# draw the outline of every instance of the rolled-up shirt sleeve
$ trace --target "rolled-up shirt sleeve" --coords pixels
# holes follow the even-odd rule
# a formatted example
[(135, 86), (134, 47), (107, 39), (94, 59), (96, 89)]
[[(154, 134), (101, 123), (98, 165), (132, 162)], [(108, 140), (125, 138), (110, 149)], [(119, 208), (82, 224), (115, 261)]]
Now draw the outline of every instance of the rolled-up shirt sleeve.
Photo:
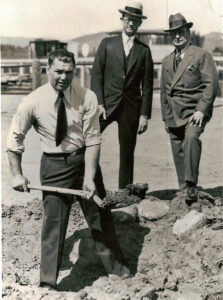
[(89, 89), (85, 96), (84, 108), (83, 125), (83, 134), (86, 146), (90, 146), (94, 145), (101, 144), (101, 138), (99, 120), (99, 110), (96, 95), (91, 91)]
[(23, 153), (25, 149), (24, 144), (24, 142), (25, 136), (27, 132), (31, 127), (33, 123), (33, 109), (29, 102), (25, 98), (18, 107), (16, 114), (13, 117), (7, 139), (7, 151), (12, 151), (18, 153)]

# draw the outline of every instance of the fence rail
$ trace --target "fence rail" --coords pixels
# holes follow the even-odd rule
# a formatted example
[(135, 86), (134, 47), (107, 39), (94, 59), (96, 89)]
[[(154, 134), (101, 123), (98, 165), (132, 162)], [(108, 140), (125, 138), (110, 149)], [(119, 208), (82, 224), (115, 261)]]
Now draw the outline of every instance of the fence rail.
[[(34, 83), (36, 79), (36, 74), (33, 73), (33, 71), (36, 60), (30, 59), (1, 59), (1, 88), (2, 94), (27, 94), (31, 92), (36, 87)], [(76, 80), (78, 81), (81, 86), (90, 87), (91, 68), (92, 68), (94, 57), (89, 57), (87, 58), (79, 58), (77, 61), (75, 73)], [(154, 63), (154, 89), (159, 89), (159, 85), (161, 73), (161, 67), (162, 61), (157, 59)], [(47, 82), (47, 59), (40, 59), (38, 60), (40, 68), (39, 72), (40, 74), (40, 84), (43, 84)], [(223, 57), (219, 57), (214, 57), (214, 58), (218, 71), (220, 80), (223, 80)]]

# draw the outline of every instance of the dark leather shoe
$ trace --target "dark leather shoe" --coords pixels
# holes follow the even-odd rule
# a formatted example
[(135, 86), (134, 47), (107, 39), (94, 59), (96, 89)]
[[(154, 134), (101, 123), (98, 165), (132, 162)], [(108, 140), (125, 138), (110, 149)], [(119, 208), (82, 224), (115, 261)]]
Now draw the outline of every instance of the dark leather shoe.
[(186, 198), (186, 200), (185, 200), (187, 205), (190, 206), (191, 206), (192, 203), (197, 202), (198, 190), (196, 186), (190, 186), (192, 187), (188, 187)]

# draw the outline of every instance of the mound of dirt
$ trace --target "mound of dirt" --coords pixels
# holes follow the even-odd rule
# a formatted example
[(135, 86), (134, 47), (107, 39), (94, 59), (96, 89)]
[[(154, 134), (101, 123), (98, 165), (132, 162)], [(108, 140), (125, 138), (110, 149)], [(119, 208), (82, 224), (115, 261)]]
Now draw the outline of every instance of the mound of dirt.
[[(129, 278), (120, 278), (114, 275), (107, 276), (100, 261), (94, 253), (94, 245), (78, 203), (73, 204), (70, 216), (61, 271), (58, 280), (58, 291), (48, 291), (38, 288), (40, 253), (40, 241), (42, 217), (42, 202), (38, 199), (34, 199), (24, 206), (2, 207), (2, 239), (3, 292), (2, 297), (6, 299), (54, 299), (117, 300), (158, 299), (176, 300), (183, 299), (197, 300), (201, 299), (210, 300), (223, 300), (223, 249), (222, 245), (223, 233), (223, 198), (216, 198), (201, 191), (198, 202), (189, 207), (185, 204), (184, 195), (179, 194), (172, 200), (163, 200), (147, 195), (145, 201), (162, 201), (169, 209), (164, 217), (156, 219), (134, 218), (126, 218), (123, 223), (123, 214), (128, 214), (127, 210), (119, 211), (114, 210), (113, 213), (117, 235), (133, 276)], [(176, 221), (184, 218), (192, 210), (198, 211), (205, 216), (203, 224), (190, 229), (181, 234), (173, 234), (173, 228)], [(137, 213), (137, 203), (133, 212)]]
[(125, 189), (124, 189), (117, 191), (112, 192), (108, 192), (106, 197), (103, 200), (103, 207), (107, 209), (112, 209), (126, 207), (135, 204), (139, 203), (141, 200), (145, 198), (146, 193), (148, 189), (148, 184), (144, 183), (137, 183), (135, 184), (128, 184)]

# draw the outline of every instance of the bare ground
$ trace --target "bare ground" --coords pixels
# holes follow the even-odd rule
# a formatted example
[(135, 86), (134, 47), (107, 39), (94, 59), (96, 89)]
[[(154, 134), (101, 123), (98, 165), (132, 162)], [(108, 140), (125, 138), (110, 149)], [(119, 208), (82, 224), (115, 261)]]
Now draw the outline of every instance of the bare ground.
[[(203, 136), (203, 149), (199, 183), (205, 191), (215, 197), (214, 201), (205, 200), (189, 209), (180, 195), (176, 195), (177, 183), (168, 138), (163, 129), (158, 102), (154, 103), (154, 111), (153, 118), (150, 122), (148, 132), (138, 138), (135, 163), (135, 181), (148, 182), (150, 188), (146, 198), (156, 197), (155, 202), (159, 199), (169, 206), (169, 212), (162, 218), (153, 221), (130, 216), (127, 212), (113, 211), (117, 234), (131, 270), (132, 278), (120, 278), (113, 275), (107, 276), (100, 261), (93, 253), (93, 243), (78, 204), (74, 204), (69, 222), (62, 268), (58, 282), (59, 292), (47, 292), (38, 288), (40, 251), (40, 241), (42, 210), (40, 195), (31, 193), (27, 195), (11, 192), (7, 160), (4, 151), (2, 156), (2, 182), (3, 186), (2, 231), (3, 299), (68, 299), (103, 300), (152, 299), (195, 300), (200, 299), (223, 300), (223, 250), (222, 246), (223, 238), (222, 173), (222, 99), (219, 99), (214, 110), (214, 115)], [(117, 189), (118, 149), (116, 128), (114, 124), (105, 133), (103, 137), (102, 156), (101, 161), (105, 182), (108, 189)], [(32, 132), (27, 138), (27, 152), (24, 156), (24, 171), (34, 184), (38, 180), (39, 148), (38, 140)], [(176, 220), (186, 215), (192, 209), (200, 211), (205, 215), (205, 222), (199, 227), (178, 236), (173, 233), (173, 226)], [(4, 150), (6, 137), (11, 116), (6, 108), (6, 113), (2, 118), (2, 146)]]
[[(99, 300), (110, 299), (188, 299), (193, 300), (200, 299), (223, 300), (223, 251), (222, 247), (223, 233), (223, 200), (218, 197), (212, 201), (208, 200), (209, 194), (205, 198), (199, 205), (195, 203), (191, 209), (186, 206), (182, 197), (178, 195), (170, 201), (163, 199), (163, 203), (170, 207), (168, 214), (156, 220), (150, 220), (134, 217), (130, 213), (117, 211), (113, 211), (113, 216), (115, 221), (116, 231), (133, 277), (129, 278), (120, 278), (114, 275), (107, 276), (99, 259), (95, 256), (93, 242), (77, 203), (73, 205), (67, 235), (62, 268), (58, 282), (58, 292), (45, 291), (38, 288), (39, 273), (40, 241), (42, 206), (40, 199), (33, 200), (25, 206), (19, 206), (3, 207), (3, 298), (8, 299), (94, 299)], [(173, 226), (176, 220), (187, 214), (192, 208), (203, 212), (206, 221), (196, 228), (179, 235), (173, 234)], [(147, 199), (159, 200), (147, 194)]]

